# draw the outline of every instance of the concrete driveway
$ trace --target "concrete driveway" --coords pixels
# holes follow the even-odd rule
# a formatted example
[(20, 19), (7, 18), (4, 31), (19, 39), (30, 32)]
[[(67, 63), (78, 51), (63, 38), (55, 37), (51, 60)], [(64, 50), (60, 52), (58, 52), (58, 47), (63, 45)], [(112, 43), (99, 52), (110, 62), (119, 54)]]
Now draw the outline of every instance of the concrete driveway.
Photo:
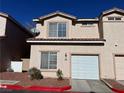
[(99, 93), (113, 93), (102, 81), (98, 80), (71, 80), (71, 83), (72, 87), (71, 91), (75, 91), (76, 93), (76, 91), (81, 92), (86, 92)]
[(123, 85), (124, 85), (124, 80), (118, 80), (117, 82)]

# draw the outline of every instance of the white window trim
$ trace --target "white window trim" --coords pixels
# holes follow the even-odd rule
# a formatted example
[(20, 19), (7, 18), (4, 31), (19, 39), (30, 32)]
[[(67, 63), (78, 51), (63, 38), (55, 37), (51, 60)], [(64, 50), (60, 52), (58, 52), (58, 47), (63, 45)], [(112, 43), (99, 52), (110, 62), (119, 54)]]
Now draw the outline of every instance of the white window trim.
[[(40, 51), (41, 56), (40, 57), (40, 70), (43, 71), (47, 72), (48, 71), (52, 71), (50, 72), (55, 71), (57, 71), (58, 66), (57, 68), (58, 61), (56, 59), (56, 69), (51, 69), (49, 68), (49, 64), (50, 60), (49, 62), (49, 56), (50, 52), (56, 52), (57, 58), (58, 60), (58, 51)], [(42, 52), (49, 52), (48, 57), (48, 68), (47, 69), (43, 68), (41, 68), (42, 56)]]
[[(108, 15), (107, 20), (110, 21), (123, 21), (121, 16), (109, 16)], [(109, 18), (114, 18), (114, 20), (109, 20), (108, 19)], [(116, 18), (121, 18), (121, 20), (116, 20)]]
[[(47, 29), (47, 38), (67, 38), (68, 37), (68, 22), (65, 22), (65, 21), (54, 21), (54, 22), (48, 22), (48, 25), (47, 26), (48, 26), (48, 29)], [(66, 24), (66, 36), (65, 37), (59, 37), (57, 36), (57, 37), (51, 37), (51, 36), (49, 36), (49, 25), (50, 23), (65, 23)], [(58, 35), (58, 31), (57, 31), (57, 35)], [(58, 29), (58, 26), (57, 26), (57, 29)], [(58, 25), (58, 24), (57, 24)]]

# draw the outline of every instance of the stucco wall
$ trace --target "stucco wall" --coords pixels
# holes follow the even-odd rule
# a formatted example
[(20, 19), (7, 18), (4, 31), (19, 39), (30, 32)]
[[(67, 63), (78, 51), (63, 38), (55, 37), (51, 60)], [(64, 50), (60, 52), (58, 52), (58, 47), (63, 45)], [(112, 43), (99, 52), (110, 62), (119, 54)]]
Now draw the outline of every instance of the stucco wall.
[(73, 38), (99, 38), (98, 24), (99, 23), (92, 23), (94, 24), (87, 26), (89, 25), (85, 26), (87, 25), (83, 25), (80, 23), (81, 24), (77, 24), (73, 26), (72, 25), (72, 30), (70, 34), (70, 37)]
[(5, 34), (6, 22), (6, 18), (0, 16), (0, 36), (4, 36)]
[[(115, 76), (115, 67), (114, 69), (115, 65), (114, 67), (115, 64), (114, 57), (115, 54), (124, 54), (124, 38), (123, 40), (124, 32), (124, 16), (117, 14), (113, 14), (103, 17), (103, 32), (104, 38), (106, 41), (104, 48), (104, 51), (109, 52), (108, 59), (109, 60), (104, 61), (104, 64), (107, 64), (105, 65), (111, 67), (112, 70), (113, 68), (112, 72)], [(114, 17), (119, 16), (123, 17), (122, 18), (122, 20), (120, 21), (108, 21), (107, 18), (109, 16), (116, 16)], [(110, 65), (108, 64), (109, 62), (110, 64)], [(107, 72), (106, 70), (105, 74)], [(114, 75), (114, 79), (115, 77)]]
[(79, 23), (74, 25), (72, 25), (72, 20), (67, 19), (62, 17), (56, 16), (58, 17), (55, 17), (48, 19), (44, 21), (44, 25), (42, 25), (39, 23), (36, 24), (36, 30), (37, 28), (40, 32), (39, 36), (35, 37), (38, 38), (48, 38), (48, 34), (49, 28), (48, 29), (49, 22), (66, 22), (67, 24), (67, 38), (99, 38), (98, 23), (95, 23), (91, 26), (84, 26), (80, 23), (79, 25)]
[[(98, 54), (99, 56), (99, 61), (100, 59), (99, 63), (100, 77), (101, 78), (114, 78), (113, 68), (112, 66), (112, 62), (109, 62), (109, 59), (110, 61), (112, 56), (111, 53), (108, 51), (104, 51), (104, 46), (85, 46), (81, 45), (83, 46), (77, 45), (78, 46), (70, 45), (66, 46), (52, 45), (41, 45), (43, 46), (37, 45), (32, 45), (31, 48), (31, 53), (30, 68), (32, 67), (36, 67), (40, 69), (41, 61), (41, 51), (57, 51), (57, 70), (58, 68), (62, 69), (63, 72), (65, 77), (71, 77), (71, 54)], [(41, 70), (41, 72), (42, 72), (44, 76), (56, 77), (56, 70)], [(67, 60), (65, 60), (65, 53), (67, 53)], [(46, 73), (49, 71), (50, 74)]]
[(123, 40), (124, 32), (124, 18), (123, 20), (124, 16), (116, 14), (117, 15), (110, 14), (112, 15), (108, 15), (110, 16), (114, 15), (112, 16), (122, 16), (123, 17), (121, 21), (113, 21), (115, 22), (111, 21), (106, 21), (106, 20), (108, 16), (107, 16), (103, 17), (103, 27), (104, 35), (104, 39), (106, 39), (106, 41), (105, 48), (106, 46), (107, 50), (111, 50), (112, 53), (124, 53), (123, 50), (124, 50), (123, 46), (124, 48), (124, 38)]
[(28, 71), (29, 70), (29, 66), (30, 58), (22, 58), (23, 61), (22, 66), (22, 71)]

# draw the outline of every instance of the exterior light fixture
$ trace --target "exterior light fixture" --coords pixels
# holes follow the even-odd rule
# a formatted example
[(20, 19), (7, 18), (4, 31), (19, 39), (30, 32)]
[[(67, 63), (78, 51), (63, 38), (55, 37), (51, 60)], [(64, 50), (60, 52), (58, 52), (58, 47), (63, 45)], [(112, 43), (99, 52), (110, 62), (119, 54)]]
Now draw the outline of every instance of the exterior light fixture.
[(67, 53), (65, 53), (65, 61), (67, 61)]

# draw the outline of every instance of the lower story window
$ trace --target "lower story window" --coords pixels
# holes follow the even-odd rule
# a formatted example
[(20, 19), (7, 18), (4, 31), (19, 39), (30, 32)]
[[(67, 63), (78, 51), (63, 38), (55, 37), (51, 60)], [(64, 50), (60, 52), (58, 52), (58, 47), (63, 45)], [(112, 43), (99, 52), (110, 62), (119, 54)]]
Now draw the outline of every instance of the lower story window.
[(57, 52), (52, 52), (48, 51), (50, 52), (41, 52), (41, 69), (56, 69), (57, 67)]

